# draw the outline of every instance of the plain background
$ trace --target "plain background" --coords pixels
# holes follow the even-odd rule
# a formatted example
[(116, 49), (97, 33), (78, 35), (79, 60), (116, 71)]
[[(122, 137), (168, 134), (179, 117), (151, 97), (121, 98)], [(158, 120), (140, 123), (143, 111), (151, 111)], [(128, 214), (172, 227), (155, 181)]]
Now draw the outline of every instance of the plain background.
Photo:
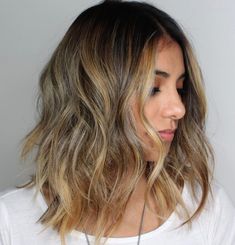
[[(11, 188), (15, 185), (27, 180), (28, 176), (34, 169), (29, 164), (23, 163), (19, 160), (20, 146), (20, 141), (33, 126), (36, 120), (36, 101), (39, 73), (67, 29), (80, 12), (99, 1), (85, 0), (71, 0), (67, 1), (57, 0), (23, 0), (19, 1), (7, 0), (0, 0), (0, 125), (0, 191)], [(233, 187), (235, 183), (235, 163), (234, 156), (235, 146), (234, 142), (235, 134), (235, 46), (235, 0), (183, 0), (179, 1), (169, 0), (152, 0), (151, 3), (165, 11), (178, 21), (185, 31), (195, 50), (204, 76), (208, 105), (207, 134), (214, 148), (216, 159), (216, 179), (222, 184), (235, 204), (235, 191)]]

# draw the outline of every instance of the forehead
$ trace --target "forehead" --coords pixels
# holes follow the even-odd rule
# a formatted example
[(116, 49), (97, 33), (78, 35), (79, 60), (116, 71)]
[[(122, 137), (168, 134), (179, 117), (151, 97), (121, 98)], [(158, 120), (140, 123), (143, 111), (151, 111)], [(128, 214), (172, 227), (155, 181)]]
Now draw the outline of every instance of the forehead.
[(178, 43), (172, 40), (160, 40), (157, 47), (156, 51), (155, 60), (155, 69), (157, 70), (161, 70), (171, 74), (181, 74), (185, 72), (185, 68), (183, 54), (182, 50)]

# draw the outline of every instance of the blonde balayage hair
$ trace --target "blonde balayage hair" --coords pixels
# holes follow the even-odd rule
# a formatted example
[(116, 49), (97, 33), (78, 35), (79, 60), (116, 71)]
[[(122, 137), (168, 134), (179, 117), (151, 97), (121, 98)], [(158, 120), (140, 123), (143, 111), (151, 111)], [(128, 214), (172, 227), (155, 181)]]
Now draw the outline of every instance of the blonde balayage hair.
[[(86, 223), (91, 215), (95, 218), (94, 233), (96, 237), (96, 244), (100, 244), (101, 237), (109, 237), (121, 221), (127, 203), (140, 177), (145, 174), (148, 183), (145, 197), (147, 202), (150, 192), (154, 197), (158, 207), (158, 215), (161, 219), (166, 220), (166, 210), (177, 211), (176, 207), (178, 203), (186, 217), (182, 225), (189, 224), (203, 211), (210, 190), (210, 182), (213, 175), (214, 153), (205, 133), (205, 124), (207, 108), (202, 75), (191, 45), (180, 27), (168, 14), (146, 3), (138, 2), (105, 1), (86, 10), (79, 15), (70, 27), (40, 75), (40, 93), (38, 99), (39, 119), (37, 125), (25, 136), (21, 156), (24, 161), (34, 149), (36, 153), (34, 158), (36, 170), (30, 181), (24, 187), (35, 186), (37, 191), (46, 194), (50, 197), (48, 208), (39, 220), (46, 228), (52, 227), (59, 232), (63, 245), (67, 234), (78, 227), (82, 230), (86, 230)], [(153, 83), (157, 48), (161, 40), (170, 40), (179, 44), (183, 52), (186, 76), (184, 86), (187, 92), (182, 98), (187, 113), (179, 122), (175, 136), (168, 153), (165, 152), (164, 145), (156, 130), (152, 126), (143, 113), (145, 104), (149, 97), (149, 92)], [(144, 162), (143, 143), (137, 133), (131, 106), (132, 98), (138, 98), (140, 118), (147, 132), (159, 149), (157, 162)], [(181, 191), (187, 180), (196, 198), (196, 186), (200, 186), (202, 194), (195, 212), (191, 215), (182, 198)], [(112, 222), (107, 225), (107, 220), (115, 220)]]

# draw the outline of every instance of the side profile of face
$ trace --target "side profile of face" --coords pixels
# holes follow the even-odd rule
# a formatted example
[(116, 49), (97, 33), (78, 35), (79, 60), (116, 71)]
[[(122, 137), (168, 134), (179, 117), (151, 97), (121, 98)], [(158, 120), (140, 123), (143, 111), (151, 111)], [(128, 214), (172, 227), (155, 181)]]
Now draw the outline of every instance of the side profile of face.
[[(179, 45), (175, 41), (171, 41), (164, 45), (158, 45), (156, 57), (155, 80), (153, 83), (153, 87), (150, 92), (150, 96), (144, 108), (144, 114), (156, 131), (160, 131), (168, 129), (177, 129), (178, 121), (184, 117), (185, 113), (185, 107), (182, 102), (181, 91), (182, 91), (185, 77), (185, 69), (182, 51)], [(144, 147), (145, 159), (147, 161), (157, 161), (156, 156), (156, 152), (158, 152), (151, 139), (147, 134), (140, 120), (137, 103), (133, 103), (132, 108), (135, 119), (138, 134), (148, 147)], [(169, 150), (174, 134), (168, 134), (160, 133), (161, 137), (168, 150)]]

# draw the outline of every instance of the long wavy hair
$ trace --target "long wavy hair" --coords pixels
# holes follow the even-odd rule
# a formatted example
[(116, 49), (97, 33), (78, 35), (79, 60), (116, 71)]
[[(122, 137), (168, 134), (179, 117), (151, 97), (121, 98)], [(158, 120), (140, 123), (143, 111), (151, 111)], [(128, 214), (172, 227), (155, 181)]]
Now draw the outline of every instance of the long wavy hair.
[[(101, 238), (105, 236), (108, 238), (120, 223), (127, 203), (139, 179), (144, 174), (147, 180), (146, 202), (148, 206), (148, 198), (152, 193), (158, 206), (158, 215), (162, 220), (166, 220), (166, 210), (175, 211), (186, 218), (181, 225), (190, 224), (201, 213), (211, 190), (210, 182), (213, 175), (214, 153), (205, 133), (205, 126), (207, 107), (202, 74), (192, 47), (179, 24), (166, 13), (149, 4), (135, 1), (122, 2), (113, 0), (102, 2), (89, 8), (80, 14), (71, 25), (41, 73), (39, 82), (40, 88), (37, 104), (39, 119), (36, 125), (23, 139), (21, 156), (24, 161), (34, 151), (35, 173), (25, 187), (35, 186), (37, 191), (50, 197), (48, 208), (39, 220), (46, 228), (52, 227), (59, 232), (63, 245), (67, 234), (78, 227), (83, 231), (90, 216), (94, 217), (94, 232), (96, 239), (96, 244), (100, 244)], [(149, 92), (154, 82), (155, 57), (160, 40), (170, 40), (177, 43), (181, 47), (184, 59), (186, 78), (184, 83), (186, 94), (181, 97), (186, 109), (186, 115), (179, 121), (177, 130), (168, 153), (164, 150), (164, 145), (158, 133), (144, 115), (144, 107), (149, 98)], [(140, 118), (148, 134), (159, 149), (157, 162), (148, 162), (144, 160), (143, 144), (136, 130), (135, 121), (130, 105), (133, 97), (138, 98)], [(190, 186), (196, 200), (196, 187), (200, 186), (201, 194), (196, 211), (190, 214), (182, 197), (181, 191), (186, 181)], [(183, 212), (177, 211), (178, 204)], [(107, 226), (108, 220), (115, 220)]]

